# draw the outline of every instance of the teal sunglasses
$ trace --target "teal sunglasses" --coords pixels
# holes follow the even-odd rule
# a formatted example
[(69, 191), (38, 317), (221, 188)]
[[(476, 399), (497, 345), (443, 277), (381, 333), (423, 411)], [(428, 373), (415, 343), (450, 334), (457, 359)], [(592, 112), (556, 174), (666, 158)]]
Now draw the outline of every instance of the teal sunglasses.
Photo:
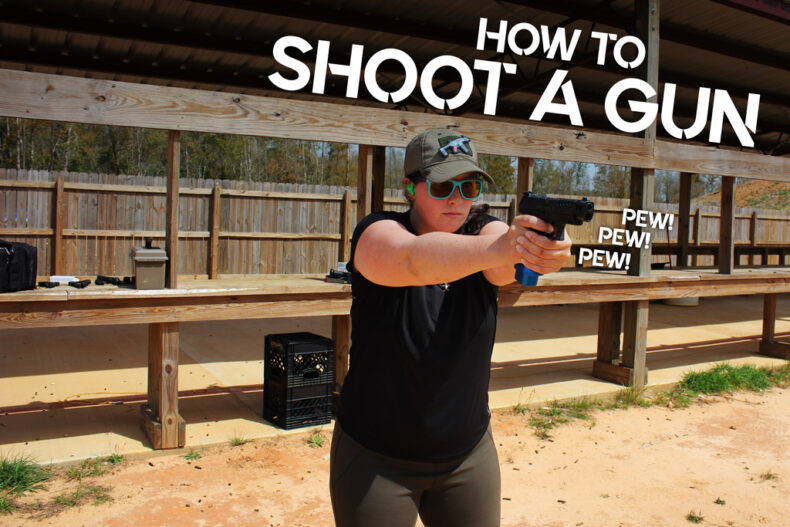
[(428, 185), (428, 193), (430, 197), (437, 199), (448, 199), (458, 187), (461, 197), (468, 200), (474, 200), (478, 198), (482, 192), (483, 180), (476, 178), (457, 181), (453, 179), (441, 182), (434, 182), (422, 176), (418, 176), (411, 180), (415, 182), (427, 181)]

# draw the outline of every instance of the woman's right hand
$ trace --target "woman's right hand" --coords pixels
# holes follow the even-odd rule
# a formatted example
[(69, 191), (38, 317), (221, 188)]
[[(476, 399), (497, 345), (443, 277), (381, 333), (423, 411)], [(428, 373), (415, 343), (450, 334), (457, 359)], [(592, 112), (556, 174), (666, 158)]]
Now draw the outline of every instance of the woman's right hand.
[(565, 230), (564, 240), (553, 240), (531, 229), (551, 234), (555, 228), (551, 224), (532, 215), (520, 215), (515, 218), (507, 233), (508, 242), (512, 245), (511, 255), (514, 259), (514, 263), (521, 263), (533, 271), (542, 274), (546, 274), (557, 271), (564, 265), (571, 256), (570, 249), (572, 245), (572, 241)]

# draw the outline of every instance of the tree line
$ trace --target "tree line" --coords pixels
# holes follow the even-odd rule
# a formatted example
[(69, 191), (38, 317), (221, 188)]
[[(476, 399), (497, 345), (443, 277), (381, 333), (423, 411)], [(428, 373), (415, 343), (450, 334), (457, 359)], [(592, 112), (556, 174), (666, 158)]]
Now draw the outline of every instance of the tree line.
[[(0, 167), (18, 169), (165, 176), (167, 132), (162, 130), (79, 124), (0, 117)], [(358, 147), (349, 144), (208, 133), (184, 132), (181, 138), (181, 177), (242, 180), (356, 187)], [(629, 193), (630, 168), (624, 167), (539, 159), (535, 161), (535, 192), (542, 194), (581, 195), (627, 198)], [(510, 157), (481, 154), (480, 164), (496, 181), (484, 190), (490, 193), (514, 193), (516, 186), (516, 160)], [(678, 173), (656, 170), (655, 202), (678, 202)], [(388, 188), (401, 188), (404, 148), (386, 148), (385, 182)], [(692, 185), (692, 198), (719, 190), (720, 177), (695, 174)]]

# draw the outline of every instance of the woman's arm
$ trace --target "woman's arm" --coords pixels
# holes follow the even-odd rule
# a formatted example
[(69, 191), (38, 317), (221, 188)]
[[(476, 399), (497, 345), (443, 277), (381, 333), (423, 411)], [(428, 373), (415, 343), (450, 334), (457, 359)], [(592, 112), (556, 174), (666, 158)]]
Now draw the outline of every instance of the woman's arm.
[[(537, 272), (543, 273), (558, 269), (570, 254), (570, 240), (555, 242), (536, 234), (531, 233), (550, 242), (548, 248), (537, 244), (529, 234), (528, 227), (551, 232), (551, 225), (533, 216), (523, 215), (516, 218), (511, 226), (499, 232), (483, 232), (488, 225), (476, 236), (460, 235), (442, 232), (433, 232), (416, 236), (395, 221), (383, 220), (373, 223), (362, 233), (355, 248), (354, 267), (369, 280), (380, 285), (395, 287), (434, 284), (453, 281), (477, 272), (498, 268), (502, 268), (491, 275), (503, 281), (504, 269), (508, 267), (511, 281), (514, 263), (524, 263)], [(556, 264), (559, 252), (566, 254), (561, 263)]]

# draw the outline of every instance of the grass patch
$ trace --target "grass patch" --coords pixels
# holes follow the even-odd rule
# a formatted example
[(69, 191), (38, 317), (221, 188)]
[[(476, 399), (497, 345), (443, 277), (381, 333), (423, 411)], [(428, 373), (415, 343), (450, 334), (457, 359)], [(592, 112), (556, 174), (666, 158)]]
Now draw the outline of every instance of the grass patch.
[(650, 406), (652, 403), (648, 400), (644, 398), (646, 388), (643, 386), (640, 387), (634, 386), (621, 389), (616, 394), (614, 406), (618, 408), (628, 408), (632, 406)]
[(11, 514), (16, 507), (15, 503), (8, 497), (0, 496), (0, 514)]
[(70, 493), (62, 494), (54, 498), (54, 503), (61, 507), (72, 507), (80, 505), (91, 499), (94, 504), (97, 504), (114, 501), (109, 493), (112, 487), (96, 486), (84, 486), (80, 485), (76, 490)]
[(784, 388), (790, 387), (790, 361), (782, 367), (768, 370), (768, 382), (773, 386)]
[(34, 462), (31, 458), (24, 456), (19, 456), (15, 457), (4, 457), (0, 459), (0, 490), (4, 490), (10, 494), (20, 495), (26, 492), (33, 492), (45, 488), (40, 483), (50, 478), (52, 473), (50, 469), (43, 468)]
[(105, 460), (101, 458), (92, 458), (84, 460), (78, 465), (69, 467), (66, 471), (66, 478), (69, 480), (75, 480), (82, 481), (83, 478), (94, 477), (102, 475), (106, 473), (110, 469)]
[(106, 458), (106, 462), (111, 465), (120, 465), (124, 460), (124, 456), (119, 454), (112, 454), (112, 455)]
[(693, 511), (691, 511), (686, 517), (687, 521), (697, 524), (701, 523), (704, 519), (704, 518), (701, 514), (701, 512), (697, 513)]
[(749, 390), (759, 392), (770, 387), (768, 368), (759, 368), (749, 365), (735, 367), (729, 364), (720, 364), (707, 371), (690, 373), (686, 374), (679, 384), (679, 388), (688, 392), (709, 394), (730, 393), (739, 390)]
[(191, 451), (185, 455), (184, 454), (184, 459), (191, 461), (200, 459), (202, 456), (200, 453), (193, 450), (189, 450)]
[(714, 504), (721, 505), (725, 505), (726, 503), (726, 501), (721, 499), (721, 498), (716, 497), (718, 498), (714, 501)]
[(312, 448), (322, 448), (325, 442), (324, 438), (318, 433), (311, 435), (307, 440), (307, 444)]
[(228, 440), (231, 447), (237, 447), (251, 442), (253, 440), (242, 434), (236, 434)]
[(687, 373), (674, 389), (651, 397), (646, 396), (646, 387), (628, 387), (617, 392), (613, 403), (605, 404), (600, 401), (586, 397), (573, 399), (565, 402), (555, 402), (536, 410), (531, 411), (524, 405), (520, 403), (513, 408), (514, 415), (529, 415), (528, 426), (534, 429), (535, 435), (541, 439), (551, 439), (550, 431), (559, 425), (574, 420), (589, 420), (594, 410), (606, 410), (616, 408), (663, 406), (674, 408), (686, 408), (702, 394), (720, 394), (743, 390), (761, 392), (773, 386), (780, 387), (790, 387), (790, 361), (778, 368), (759, 368), (750, 365), (734, 366), (727, 364), (719, 364), (707, 371)]
[[(601, 407), (601, 403), (590, 399), (586, 397), (560, 402), (556, 401), (552, 402), (550, 406), (545, 406), (534, 411), (529, 420), (529, 426), (534, 429), (536, 436), (541, 439), (549, 439), (551, 436), (549, 431), (560, 425), (568, 422), (572, 420), (588, 420), (592, 411)], [(517, 406), (515, 412), (520, 413)]]
[(112, 467), (120, 465), (124, 460), (124, 456), (119, 454), (113, 454), (105, 458), (92, 458), (84, 460), (78, 465), (69, 467), (66, 471), (66, 478), (69, 480), (75, 480), (82, 481), (83, 478), (100, 476), (110, 471)]

